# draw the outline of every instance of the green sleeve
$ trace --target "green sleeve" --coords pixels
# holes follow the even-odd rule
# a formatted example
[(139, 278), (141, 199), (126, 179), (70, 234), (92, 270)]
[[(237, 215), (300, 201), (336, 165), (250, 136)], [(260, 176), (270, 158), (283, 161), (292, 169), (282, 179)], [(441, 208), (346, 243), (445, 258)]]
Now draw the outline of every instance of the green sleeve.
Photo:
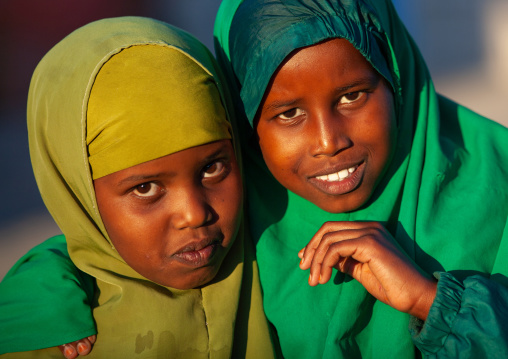
[(449, 273), (437, 273), (438, 281), (437, 294), (425, 323), (420, 326), (417, 321), (411, 322), (410, 329), (415, 344), (426, 358), (508, 358), (508, 289), (502, 285), (492, 280), (479, 275), (475, 275), (467, 278), (461, 283)]
[(0, 284), (0, 354), (12, 352), (27, 351), (51, 347), (78, 340), (96, 333), (91, 307), (93, 302), (95, 282), (93, 278), (78, 270), (69, 258), (65, 237), (62, 235), (51, 238), (32, 249), (17, 262), (6, 275)]

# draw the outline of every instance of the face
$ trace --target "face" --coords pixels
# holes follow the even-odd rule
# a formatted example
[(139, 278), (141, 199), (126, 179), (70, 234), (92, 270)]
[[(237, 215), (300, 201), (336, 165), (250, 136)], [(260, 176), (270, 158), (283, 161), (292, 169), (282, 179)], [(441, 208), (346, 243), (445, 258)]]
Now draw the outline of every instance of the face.
[(236, 237), (240, 221), (242, 201), (242, 183), (233, 148), (230, 140), (223, 140), (188, 149), (122, 170), (95, 180), (94, 184), (99, 210), (110, 239), (126, 263), (140, 274), (158, 284), (179, 289), (195, 288), (205, 284), (213, 279)]
[(329, 212), (338, 213), (353, 211), (367, 202), (389, 164), (395, 146), (396, 130), (393, 96), (389, 86), (364, 57), (346, 39), (333, 39), (298, 51), (288, 58), (274, 75), (259, 109), (256, 129), (264, 159), (268, 167), (277, 180), (288, 189)]

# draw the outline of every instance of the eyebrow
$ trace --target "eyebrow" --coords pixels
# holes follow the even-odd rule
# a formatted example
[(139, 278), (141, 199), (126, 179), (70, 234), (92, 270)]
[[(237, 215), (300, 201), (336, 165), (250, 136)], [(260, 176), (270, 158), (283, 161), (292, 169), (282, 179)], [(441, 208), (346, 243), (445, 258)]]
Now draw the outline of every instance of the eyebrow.
[(144, 181), (151, 180), (162, 177), (165, 173), (156, 173), (156, 174), (136, 175), (130, 176), (126, 178), (125, 178), (118, 182), (118, 185), (122, 185), (126, 183), (130, 183)]
[[(366, 84), (369, 86), (373, 86), (377, 81), (370, 76), (366, 76), (357, 79), (349, 84), (345, 86), (337, 87), (333, 90), (337, 93), (342, 93), (346, 92), (352, 88), (362, 85)], [(282, 100), (281, 102), (276, 100), (271, 102), (267, 105), (262, 108), (265, 110), (278, 110), (282, 108), (290, 107), (294, 105), (300, 101), (300, 97), (295, 99), (293, 99), (286, 101)]]
[(288, 101), (273, 101), (271, 102), (267, 105), (262, 108), (265, 110), (271, 111), (274, 110), (278, 110), (282, 108), (290, 107), (299, 102), (300, 99), (299, 98)]
[[(133, 175), (125, 178), (118, 182), (118, 185), (122, 185), (128, 183), (132, 183), (151, 180), (166, 176), (172, 177), (177, 174), (173, 172), (161, 172), (157, 173), (138, 175)], [(199, 161), (202, 165), (206, 164), (219, 156), (223, 152), (225, 151), (225, 146), (227, 145), (222, 145), (215, 151), (201, 160)]]
[(206, 157), (201, 161), (203, 164), (207, 163), (214, 159), (215, 159), (220, 156), (222, 152), (225, 152), (226, 144), (223, 144), (215, 151)]
[(351, 83), (345, 86), (336, 88), (335, 91), (340, 93), (341, 92), (346, 92), (352, 88), (363, 85), (373, 86), (377, 81), (376, 82), (377, 78), (378, 77), (366, 76), (357, 79)]

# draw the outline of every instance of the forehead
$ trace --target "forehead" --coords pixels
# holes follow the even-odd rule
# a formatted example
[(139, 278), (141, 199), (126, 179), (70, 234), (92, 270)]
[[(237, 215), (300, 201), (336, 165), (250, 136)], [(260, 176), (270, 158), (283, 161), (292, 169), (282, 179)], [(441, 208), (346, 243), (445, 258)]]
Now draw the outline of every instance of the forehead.
[[(376, 72), (364, 56), (346, 39), (338, 38), (322, 42), (318, 44), (296, 50), (286, 58), (274, 75), (275, 76), (281, 73), (286, 73), (295, 72), (312, 69), (314, 72), (319, 73), (323, 70), (330, 70), (331, 66), (335, 73), (345, 74), (349, 71), (356, 69), (362, 69)], [(329, 74), (323, 73), (324, 78)]]
[(266, 105), (275, 96), (292, 96), (297, 93), (311, 95), (315, 90), (310, 90), (311, 85), (322, 84), (317, 88), (324, 91), (332, 87), (339, 91), (344, 91), (355, 86), (374, 81), (381, 76), (354, 46), (347, 40), (337, 38), (297, 50), (288, 56), (274, 74), (266, 91), (264, 99), (260, 106)]

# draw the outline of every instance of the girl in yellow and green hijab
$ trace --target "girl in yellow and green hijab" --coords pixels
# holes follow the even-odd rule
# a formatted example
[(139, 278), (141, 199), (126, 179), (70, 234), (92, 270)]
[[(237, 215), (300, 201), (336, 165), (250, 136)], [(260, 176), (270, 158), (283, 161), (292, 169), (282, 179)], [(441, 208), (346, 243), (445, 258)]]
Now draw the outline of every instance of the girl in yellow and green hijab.
[[(92, 305), (98, 337), (90, 357), (107, 358), (161, 357), (188, 358), (272, 357), (274, 353), (266, 320), (263, 313), (256, 267), (248, 243), (244, 243), (242, 179), (232, 138), (234, 117), (228, 95), (214, 61), (208, 50), (190, 35), (169, 25), (151, 19), (128, 17), (97, 21), (76, 30), (54, 47), (41, 61), (32, 78), (28, 103), (28, 124), (30, 151), (35, 176), (44, 202), (63, 233), (42, 245), (51, 247), (57, 261), (68, 254), (77, 267), (96, 281), (95, 289), (86, 275), (79, 273), (89, 285), (85, 306)], [(38, 264), (41, 258), (34, 251), (9, 272), (0, 287), (2, 306), (10, 311), (2, 313), (1, 352), (10, 357), (61, 357), (60, 350), (51, 347), (94, 334), (87, 312), (63, 312), (55, 299), (64, 301), (78, 291), (76, 287), (60, 286), (61, 276), (50, 269), (40, 276), (45, 285), (55, 284), (52, 298), (42, 297), (40, 305), (32, 309), (22, 301), (13, 304), (9, 292), (24, 293), (28, 301), (38, 289), (26, 286), (27, 281), (35, 282), (23, 269)], [(25, 324), (35, 318), (46, 325), (35, 328)], [(84, 325), (66, 325), (75, 319)], [(52, 300), (55, 312), (46, 311)]]

